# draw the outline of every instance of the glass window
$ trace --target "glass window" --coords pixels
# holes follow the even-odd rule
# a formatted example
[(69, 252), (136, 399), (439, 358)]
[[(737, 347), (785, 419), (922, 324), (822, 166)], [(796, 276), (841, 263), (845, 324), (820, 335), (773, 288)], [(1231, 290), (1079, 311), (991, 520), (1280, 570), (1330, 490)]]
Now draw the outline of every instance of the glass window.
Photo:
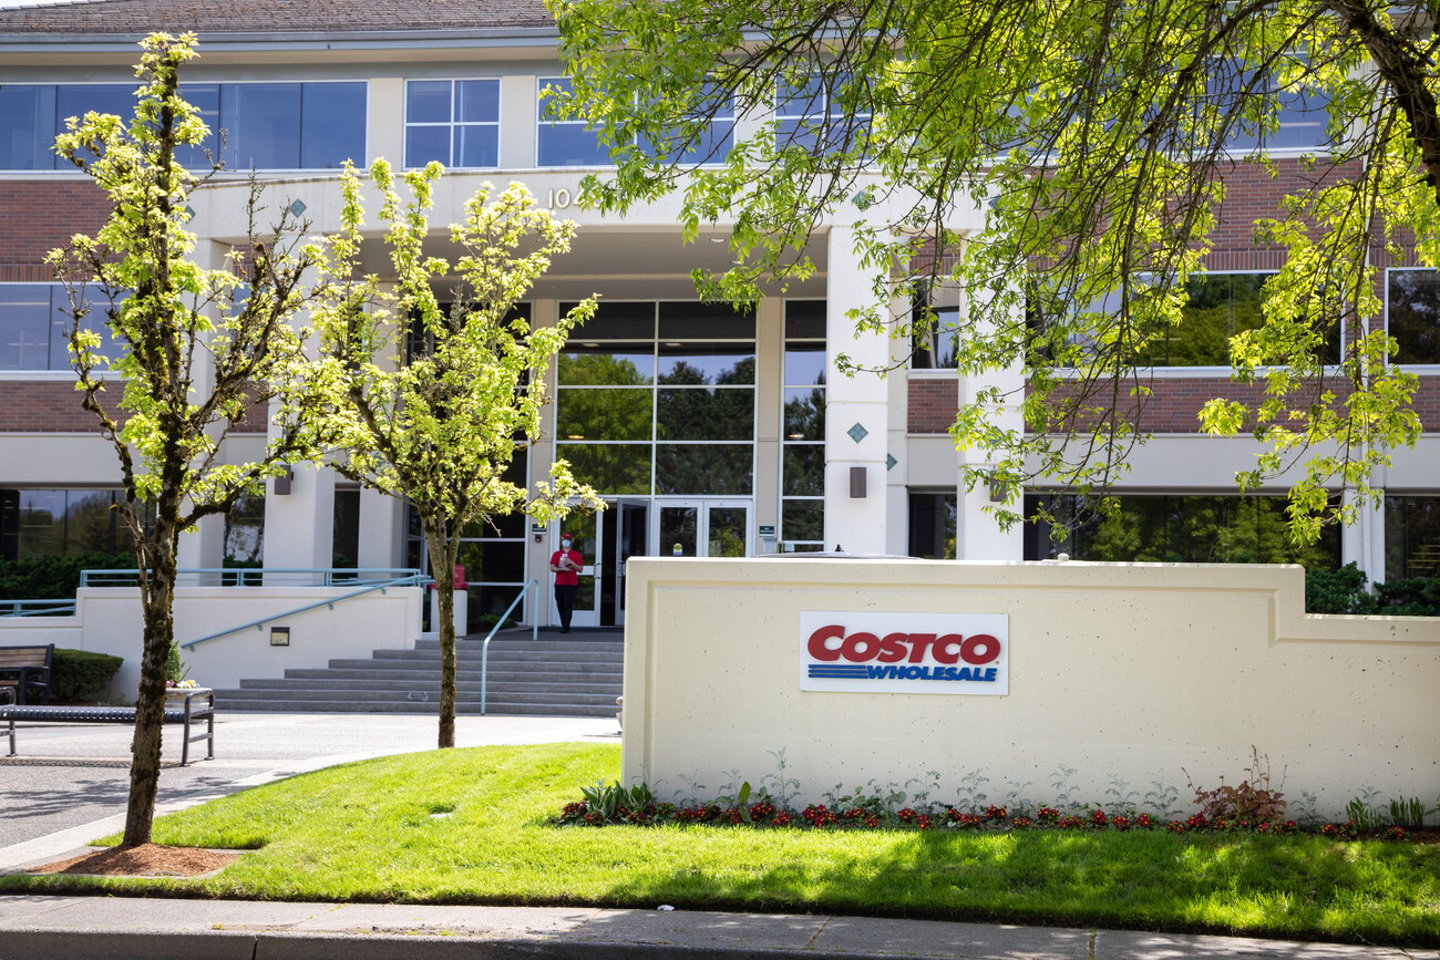
[(556, 435), (563, 440), (651, 440), (652, 406), (652, 391), (647, 388), (594, 389), (562, 388), (557, 392)]
[[(29, 371), (62, 370), (70, 368), (69, 332), (72, 321), (68, 295), (61, 284), (0, 284), (0, 370)], [(110, 360), (116, 356), (116, 345), (105, 324), (103, 310), (96, 307), (84, 319), (86, 329), (99, 333), (101, 338), (100, 354)]]
[(498, 166), (499, 106), (499, 80), (408, 81), (406, 89), (406, 129), (405, 162), (408, 167), (420, 167), (433, 160), (454, 168), (485, 168)]
[(781, 81), (777, 86), (775, 106), (777, 143), (781, 148), (794, 147), (813, 152), (830, 153), (854, 147), (856, 141), (868, 135), (870, 120), (869, 113), (848, 112), (837, 100), (841, 87), (849, 79), (845, 74), (833, 73), (826, 76), (814, 76), (798, 81)]
[(782, 505), (782, 538), (788, 542), (803, 542), (808, 541), (818, 544), (823, 543), (823, 500), (783, 500)]
[(660, 389), (657, 395), (657, 440), (750, 440), (754, 435), (754, 391), (750, 389)]
[(661, 341), (659, 348), (659, 383), (666, 385), (738, 385), (755, 384), (755, 355), (753, 345), (743, 345), (732, 343), (704, 343)]
[(558, 120), (554, 106), (554, 98), (545, 94), (547, 87), (562, 93), (570, 92), (569, 79), (557, 77), (542, 77), (538, 79), (538, 95), (542, 98), (538, 124), (537, 162), (539, 166), (603, 166), (611, 164), (609, 148), (600, 142), (598, 134), (581, 120)]
[(1398, 342), (1392, 361), (1401, 364), (1440, 364), (1440, 272), (1432, 270), (1410, 270), (1392, 269), (1387, 272), (1387, 327), (1389, 335)]
[(125, 553), (131, 549), (132, 541), (129, 531), (114, 508), (120, 495), (117, 491), (106, 489), (73, 489), (67, 490), (0, 490), (0, 556), (13, 560), (93, 553), (100, 554)]
[(336, 569), (357, 567), (360, 537), (360, 503), (361, 493), (359, 489), (342, 488), (334, 491), (332, 559), (331, 566)]
[(911, 556), (928, 559), (956, 559), (956, 552), (958, 494), (953, 492), (910, 492), (909, 497), (909, 552)]
[(722, 162), (732, 146), (735, 116), (733, 99), (711, 84), (706, 84), (694, 113), (695, 117), (708, 117), (703, 130), (691, 141), (681, 142), (679, 131), (659, 138), (642, 137), (639, 143), (640, 148), (645, 154), (676, 163), (689, 165)]
[(925, 321), (922, 315), (922, 308), (916, 307), (912, 315), (913, 334), (912, 341), (911, 367), (915, 369), (955, 369), (958, 359), (959, 325), (959, 307), (935, 307), (933, 319)]
[[(624, 340), (645, 341), (648, 351), (655, 338), (656, 328), (656, 303), (650, 302), (601, 301), (592, 317), (572, 332), (572, 341), (591, 341)], [(565, 315), (579, 305), (574, 302), (561, 303), (560, 312)]]
[[(1239, 120), (1232, 128), (1226, 147), (1239, 151), (1258, 149), (1313, 148), (1325, 146), (1329, 141), (1326, 129), (1328, 121), (1328, 99), (1321, 91), (1300, 87), (1280, 88), (1275, 82), (1262, 80), (1265, 94), (1274, 98), (1274, 110), (1278, 128), (1262, 131), (1249, 120)], [(1241, 88), (1257, 88), (1253, 72), (1235, 70), (1214, 73), (1220, 87), (1212, 85), (1210, 96), (1219, 110), (1226, 111)]]
[(736, 310), (727, 304), (707, 304), (696, 302), (660, 302), (658, 309), (659, 326), (658, 335), (660, 340), (714, 340), (731, 339), (754, 340), (756, 333), (756, 320), (752, 309)]
[[(197, 108), (212, 132), (203, 144), (180, 148), (176, 158), (191, 168), (207, 168), (206, 150), (215, 151), (220, 141), (217, 131), (225, 131), (223, 160), (229, 169), (337, 169), (346, 159), (364, 162), (367, 88), (364, 82), (185, 84), (181, 93)], [(64, 131), (66, 118), (92, 111), (131, 117), (134, 109), (133, 84), (84, 84), (28, 85), (0, 84), (0, 169), (53, 169), (70, 167), (52, 152), (55, 135)]]
[[(223, 564), (224, 568), (258, 568), (263, 566), (263, 553), (265, 498), (261, 496), (241, 496), (225, 519), (225, 550)], [(355, 506), (358, 520), (358, 490), (356, 494)], [(337, 493), (337, 513), (340, 499)]]
[(785, 444), (783, 448), (783, 483), (782, 494), (786, 496), (824, 496), (824, 469), (825, 457), (823, 444)]
[(1226, 366), (1230, 364), (1229, 342), (1231, 337), (1243, 330), (1255, 329), (1263, 325), (1262, 301), (1264, 284), (1272, 274), (1264, 273), (1207, 273), (1191, 276), (1186, 285), (1187, 302), (1182, 311), (1182, 323), (1163, 339), (1153, 344), (1141, 362), (1153, 366)]
[(1025, 512), (1031, 517), (1040, 503), (1046, 504), (1055, 517), (1061, 537), (1051, 537), (1052, 525), (1032, 521), (1027, 524), (1025, 559), (1051, 559), (1063, 551), (1075, 559), (1131, 562), (1300, 563), (1311, 569), (1332, 569), (1338, 566), (1340, 554), (1339, 531), (1329, 526), (1314, 546), (1293, 546), (1286, 536), (1285, 496), (1121, 495), (1119, 513), (1103, 517), (1092, 501), (1069, 494), (1027, 494)]
[(752, 492), (753, 448), (752, 444), (658, 444), (656, 448), (656, 494), (748, 495)]
[(1385, 501), (1385, 582), (1402, 579), (1423, 577), (1440, 578), (1440, 496), (1386, 496)]
[(798, 389), (785, 389), (784, 394), (783, 435), (786, 440), (824, 441), (825, 393), (823, 387)]
[(558, 443), (557, 458), (569, 460), (575, 478), (594, 487), (603, 494), (650, 494), (651, 444), (592, 444)]
[(788, 385), (824, 385), (826, 377), (826, 344), (822, 341), (804, 341), (787, 339), (785, 346), (784, 361), (784, 382)]
[(31, 170), (54, 169), (58, 159), (51, 149), (55, 135), (55, 87), (50, 85), (4, 84), (0, 86), (0, 169), (15, 170)]
[(642, 343), (624, 343), (597, 341), (579, 341), (571, 339), (557, 359), (558, 383), (562, 385), (609, 385), (613, 386), (644, 385), (653, 383), (655, 363), (653, 341)]

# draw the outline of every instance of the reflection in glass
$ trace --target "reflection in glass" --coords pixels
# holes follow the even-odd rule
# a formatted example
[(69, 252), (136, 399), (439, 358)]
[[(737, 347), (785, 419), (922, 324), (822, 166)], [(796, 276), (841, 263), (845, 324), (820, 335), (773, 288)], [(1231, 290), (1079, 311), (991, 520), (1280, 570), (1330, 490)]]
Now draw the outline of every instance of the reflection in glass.
[(781, 538), (787, 541), (798, 540), (823, 541), (823, 500), (783, 500), (782, 505), (782, 521)]
[(1440, 578), (1440, 519), (1440, 496), (1386, 496), (1385, 501), (1385, 578), (1387, 582), (1400, 579), (1420, 577)]
[(824, 341), (826, 337), (826, 300), (792, 300), (785, 303), (785, 337), (789, 339), (800, 338)]
[(601, 342), (587, 343), (571, 340), (557, 359), (558, 382), (563, 385), (609, 385), (622, 386), (651, 384), (654, 379), (654, 357), (652, 344), (632, 344)]
[(524, 562), (524, 543), (516, 541), (481, 541), (467, 540), (462, 542), (457, 562), (465, 568), (467, 580), (473, 582), (519, 582), (523, 580)]
[(560, 439), (581, 440), (647, 440), (651, 438), (652, 392), (648, 389), (597, 389), (563, 388), (557, 391), (556, 434)]
[(747, 444), (658, 444), (656, 448), (656, 494), (750, 495), (752, 489), (753, 445)]
[(1026, 559), (1049, 559), (1063, 551), (1075, 559), (1132, 562), (1300, 563), (1311, 569), (1332, 569), (1338, 565), (1340, 553), (1339, 531), (1327, 526), (1317, 544), (1297, 547), (1287, 539), (1286, 497), (1262, 496), (1181, 496), (1132, 494), (1119, 497), (1120, 512), (1112, 516), (1100, 516), (1094, 504), (1073, 495), (1037, 494), (1026, 497), (1026, 515), (1033, 515), (1042, 501), (1055, 516), (1064, 536), (1052, 538), (1049, 524), (1027, 523)]
[(659, 540), (661, 556), (696, 556), (697, 536), (697, 509), (693, 507), (662, 506), (659, 511), (660, 517)]
[(809, 440), (824, 441), (824, 421), (825, 395), (823, 389), (788, 389), (784, 391), (784, 422), (783, 435), (785, 440)]
[(1182, 311), (1181, 326), (1166, 332), (1163, 339), (1149, 347), (1141, 363), (1157, 366), (1221, 366), (1230, 364), (1230, 338), (1240, 331), (1255, 329), (1263, 325), (1262, 304), (1262, 288), (1271, 273), (1235, 274), (1212, 273), (1192, 276), (1187, 283), (1188, 302)]
[[(571, 345), (578, 341), (615, 340), (644, 341), (643, 349), (647, 352), (651, 351), (655, 339), (656, 323), (656, 304), (652, 301), (601, 301), (592, 317), (572, 332)], [(561, 302), (560, 314), (567, 314), (577, 306), (578, 302)]]
[(786, 444), (783, 448), (783, 477), (782, 494), (786, 496), (824, 496), (824, 446), (820, 444)]
[(785, 346), (784, 369), (784, 384), (794, 386), (816, 384), (822, 386), (825, 382), (826, 368), (825, 345), (822, 341), (813, 343), (787, 341)]
[(1429, 270), (1390, 270), (1388, 274), (1388, 334), (1397, 341), (1397, 350), (1391, 361), (1400, 364), (1440, 364), (1440, 272)]
[(740, 388), (717, 389), (660, 389), (657, 398), (657, 438), (665, 440), (751, 440), (754, 434), (754, 390)]
[(954, 491), (941, 493), (911, 493), (909, 497), (909, 552), (911, 556), (929, 559), (956, 559), (956, 540), (958, 495)]
[(650, 494), (650, 463), (651, 447), (647, 444), (587, 444), (559, 443), (557, 447), (557, 457), (568, 460), (577, 479), (593, 486), (602, 494)]
[(264, 496), (243, 496), (237, 500), (235, 505), (225, 518), (225, 542), (223, 566), (227, 568), (259, 568), (263, 562), (264, 524)]
[(743, 557), (746, 553), (746, 509), (742, 507), (710, 507), (708, 515), (708, 557)]
[(755, 358), (753, 346), (733, 344), (676, 343), (662, 342), (659, 349), (660, 356), (659, 383), (673, 385), (747, 385), (755, 383)]

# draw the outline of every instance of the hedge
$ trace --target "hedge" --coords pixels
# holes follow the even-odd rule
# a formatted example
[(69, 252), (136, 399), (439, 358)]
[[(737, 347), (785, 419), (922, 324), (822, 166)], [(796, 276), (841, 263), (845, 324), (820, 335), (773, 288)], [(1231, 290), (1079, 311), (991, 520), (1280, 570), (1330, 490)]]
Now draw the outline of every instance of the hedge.
[(118, 671), (123, 661), (120, 657), (95, 652), (58, 648), (53, 651), (51, 687), (51, 701), (68, 702), (94, 699), (102, 692)]

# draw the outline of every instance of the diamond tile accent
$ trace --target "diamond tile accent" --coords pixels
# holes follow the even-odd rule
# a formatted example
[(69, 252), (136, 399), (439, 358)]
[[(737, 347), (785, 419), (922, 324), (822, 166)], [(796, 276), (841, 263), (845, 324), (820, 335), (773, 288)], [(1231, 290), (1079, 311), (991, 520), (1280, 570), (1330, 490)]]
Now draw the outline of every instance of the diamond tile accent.
[(891, 454), (887, 454), (886, 465), (887, 472), (893, 469), (898, 464), (898, 460)]
[(186, 215), (187, 220), (195, 218), (196, 211), (191, 206), (187, 205), (184, 209), (185, 217)]
[(289, 207), (289, 211), (296, 217), (300, 216), (305, 212), (307, 208), (303, 201), (296, 198)]
[(858, 422), (848, 429), (847, 433), (855, 443), (860, 443), (870, 432)]

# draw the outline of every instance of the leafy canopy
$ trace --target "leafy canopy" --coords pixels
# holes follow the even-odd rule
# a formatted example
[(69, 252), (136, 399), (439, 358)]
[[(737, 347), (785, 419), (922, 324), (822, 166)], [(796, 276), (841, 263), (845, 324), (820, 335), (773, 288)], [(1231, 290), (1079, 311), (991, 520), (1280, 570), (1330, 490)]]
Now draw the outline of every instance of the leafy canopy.
[[(740, 265), (723, 275), (699, 277), (707, 293), (743, 300), (812, 273), (803, 242), (825, 222), (854, 223), (862, 262), (876, 276), (874, 304), (920, 295), (937, 282), (958, 289), (962, 301), (958, 373), (991, 384), (997, 371), (1020, 368), (1026, 385), (982, 387), (960, 413), (952, 432), (959, 446), (977, 451), (966, 482), (1039, 482), (1102, 490), (1124, 471), (1128, 453), (1146, 438), (1141, 409), (1150, 392), (1147, 358), (1183, 325), (1187, 280), (1205, 267), (1223, 203), (1239, 179), (1283, 179), (1292, 192), (1253, 230), (1258, 246), (1283, 252), (1283, 266), (1265, 288), (1264, 323), (1229, 342), (1234, 380), (1259, 385), (1250, 401), (1219, 397), (1203, 405), (1202, 429), (1221, 437), (1249, 430), (1264, 444), (1255, 468), (1237, 478), (1247, 488), (1281, 474), (1291, 486), (1290, 533), (1312, 541), (1325, 521), (1350, 518), (1356, 502), (1332, 503), (1326, 491), (1338, 485), (1374, 500), (1371, 478), (1395, 447), (1413, 445), (1421, 426), (1410, 406), (1417, 378), (1385, 363), (1394, 343), (1368, 327), (1377, 314), (1376, 258), (1440, 265), (1440, 134), (1429, 15), (1423, 3), (1368, 0), (1055, 0), (884, 0), (841, 6), (817, 0), (712, 4), (701, 0), (550, 0), (573, 84), (552, 109), (591, 121), (613, 150), (615, 175), (588, 179), (586, 201), (612, 211), (680, 190), (684, 228), (692, 238), (703, 224), (726, 223)], [(1299, 117), (1316, 135), (1303, 159), (1279, 165), (1266, 143), (1285, 140), (1281, 122)], [(708, 151), (706, 166), (682, 158), (703, 152), (732, 106), (737, 120), (731, 149)], [(911, 333), (877, 306), (852, 312), (858, 329)], [(1343, 327), (1346, 346), (1338, 364), (1327, 363), (1326, 347)], [(996, 512), (1003, 523), (1017, 519), (1012, 502)]]

